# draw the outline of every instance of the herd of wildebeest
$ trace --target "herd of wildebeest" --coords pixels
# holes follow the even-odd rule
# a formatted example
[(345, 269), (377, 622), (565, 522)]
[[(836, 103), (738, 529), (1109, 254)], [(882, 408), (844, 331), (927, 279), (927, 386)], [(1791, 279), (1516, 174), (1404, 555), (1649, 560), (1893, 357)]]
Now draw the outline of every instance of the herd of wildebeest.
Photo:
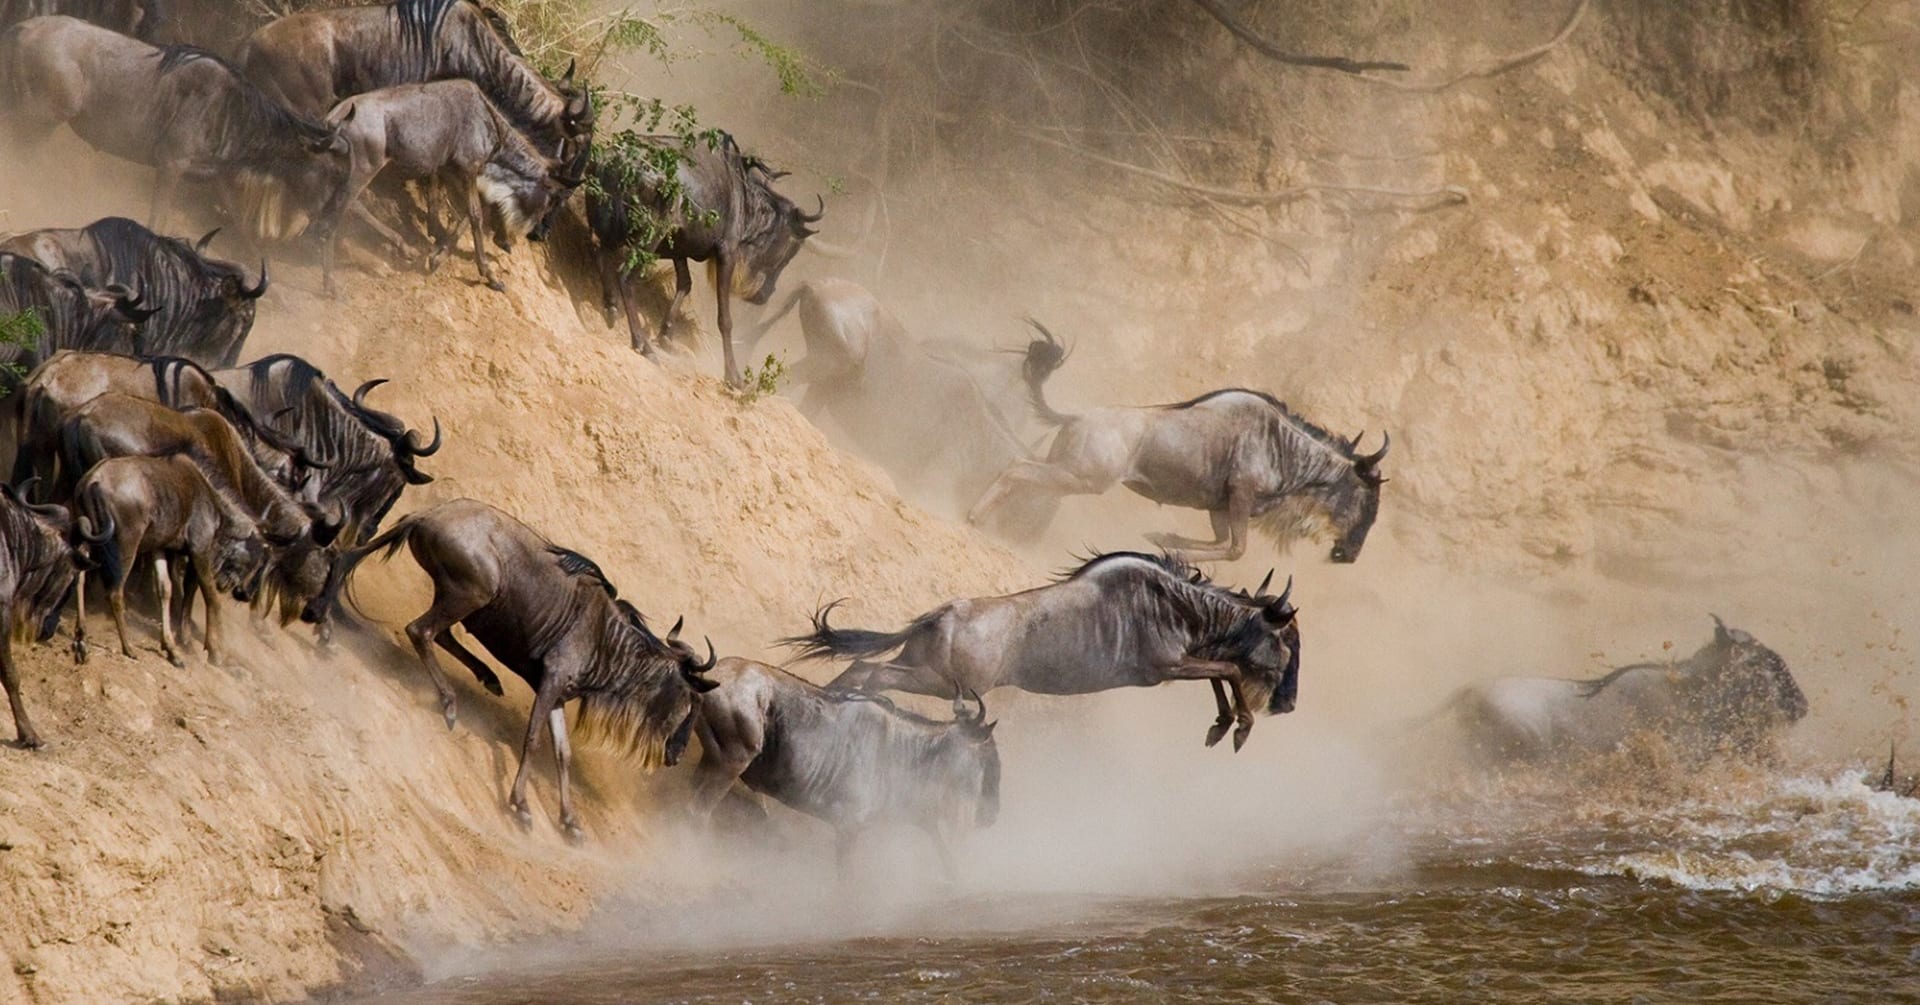
[[(1000, 761), (981, 695), (1001, 686), (1061, 696), (1184, 680), (1209, 682), (1216, 705), (1204, 742), (1245, 743), (1256, 713), (1289, 713), (1297, 701), (1302, 636), (1291, 593), (1217, 585), (1193, 563), (1241, 557), (1256, 527), (1281, 546), (1320, 537), (1334, 563), (1356, 562), (1379, 510), (1389, 443), (1334, 436), (1263, 392), (1228, 387), (1171, 405), (1055, 411), (1043, 386), (1069, 353), (1042, 324), (1016, 358), (913, 337), (864, 290), (840, 279), (805, 282), (759, 324), (756, 337), (797, 309), (805, 344), (802, 410), (893, 470), (901, 485), (1000, 535), (1031, 540), (1064, 498), (1124, 486), (1152, 501), (1209, 513), (1213, 539), (1151, 535), (1160, 551), (1100, 553), (1053, 582), (1016, 594), (946, 602), (893, 633), (831, 626), (831, 604), (791, 644), (805, 657), (850, 661), (828, 686), (682, 640), (682, 622), (658, 635), (594, 562), (481, 501), (447, 501), (382, 524), (442, 441), (367, 403), (379, 378), (346, 393), (309, 361), (284, 353), (237, 365), (270, 275), (209, 256), (213, 233), (192, 242), (163, 235), (183, 201), (235, 228), (235, 240), (317, 258), (331, 287), (335, 246), (347, 229), (404, 250), (421, 202), (434, 264), (461, 236), (438, 219), (445, 196), (464, 211), (481, 279), (497, 288), (483, 245), (543, 235), (591, 175), (585, 217), (599, 256), (605, 309), (623, 309), (636, 350), (652, 346), (629, 289), (634, 241), (675, 266), (677, 308), (691, 286), (690, 260), (713, 263), (727, 378), (736, 380), (730, 300), (764, 303), (819, 219), (773, 190), (780, 174), (723, 135), (678, 161), (678, 182), (593, 160), (594, 102), (572, 71), (552, 81), (525, 60), (499, 16), (471, 0), (414, 0), (293, 14), (259, 26), (231, 60), (185, 44), (151, 45), (155, 0), (6, 0), (0, 7), (0, 124), (13, 157), (63, 124), (100, 151), (156, 169), (151, 219), (16, 234), (0, 242), (0, 317), (34, 315), (38, 340), (4, 349), (17, 369), (3, 407), (15, 456), (0, 506), (0, 616), (10, 628), (0, 663), (20, 746), (39, 746), (11, 654), (13, 635), (50, 640), (71, 605), (73, 659), (87, 660), (85, 604), (95, 584), (108, 600), (121, 652), (132, 655), (125, 596), (135, 572), (151, 569), (161, 652), (177, 666), (194, 640), (194, 598), (202, 599), (207, 661), (225, 662), (224, 597), (251, 604), (258, 622), (312, 622), (324, 643), (350, 578), (365, 559), (405, 547), (433, 582), (431, 607), (404, 628), (453, 727), (457, 702), (440, 657), (451, 654), (494, 696), (504, 693), (495, 671), (451, 631), (457, 625), (534, 691), (509, 807), (525, 824), (529, 760), (545, 738), (554, 746), (561, 828), (576, 838), (566, 704), (580, 703), (578, 726), (628, 746), (645, 762), (674, 765), (697, 734), (694, 808), (703, 816), (743, 785), (833, 824), (845, 840), (873, 823), (922, 826), (940, 845), (997, 814)], [(1697, 747), (1751, 748), (1807, 706), (1780, 656), (1716, 618), (1713, 639), (1685, 661), (1624, 667), (1594, 681), (1515, 676), (1465, 688), (1445, 707), (1492, 756), (1535, 757), (1612, 748), (1634, 731), (1654, 728)], [(895, 705), (887, 690), (952, 700), (953, 718), (934, 720)], [(425, 182), (423, 199), (375, 186), (394, 179)], [(633, 218), (652, 205), (666, 226)]]

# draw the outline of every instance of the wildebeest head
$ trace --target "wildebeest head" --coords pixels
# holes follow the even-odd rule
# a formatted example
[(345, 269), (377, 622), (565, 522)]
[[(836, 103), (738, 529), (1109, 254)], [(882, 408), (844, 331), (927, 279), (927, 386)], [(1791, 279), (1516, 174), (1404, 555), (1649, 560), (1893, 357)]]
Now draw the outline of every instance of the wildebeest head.
[(810, 214), (772, 188), (772, 183), (786, 173), (775, 171), (756, 158), (744, 158), (744, 182), (749, 189), (748, 203), (756, 209), (745, 234), (743, 254), (734, 279), (734, 293), (751, 303), (764, 304), (772, 297), (780, 274), (815, 230), (811, 227), (824, 217), (824, 201), (820, 200), (816, 211)]
[(993, 735), (997, 722), (988, 721), (984, 701), (977, 692), (970, 692), (966, 699), (956, 696), (953, 702), (953, 720), (936, 747), (930, 770), (938, 774), (939, 789), (972, 797), (972, 825), (981, 828), (990, 826), (997, 820), (1000, 798), (1001, 763)]
[[(30, 478), (18, 488), (0, 482), (0, 493), (9, 512), (0, 520), (0, 543), (10, 551), (20, 579), (13, 599), (16, 624), (36, 624), (33, 637), (43, 643), (52, 636), (81, 569), (86, 565), (82, 547), (87, 543), (103, 540), (115, 531), (111, 521), (97, 534), (83, 520), (76, 524), (66, 506), (48, 503), (36, 504), (28, 501), (34, 479)], [(14, 632), (15, 624), (0, 625), (0, 631)]]
[(576, 80), (576, 64), (571, 60), (565, 73), (555, 86), (565, 103), (561, 118), (561, 129), (570, 142), (578, 142), (584, 150), (593, 135), (597, 112), (590, 89)]
[(1344, 564), (1356, 561), (1378, 513), (1381, 486), (1387, 479), (1380, 474), (1378, 467), (1390, 448), (1391, 437), (1383, 432), (1381, 447), (1372, 453), (1363, 455), (1356, 452), (1362, 434), (1355, 436), (1346, 446), (1352, 461), (1351, 476), (1329, 487), (1324, 494), (1328, 504), (1328, 515), (1337, 536), (1329, 556), (1331, 561)]
[(1252, 594), (1239, 593), (1242, 602), (1256, 609), (1276, 643), (1286, 651), (1286, 661), (1281, 670), (1278, 683), (1267, 702), (1266, 711), (1268, 715), (1283, 714), (1293, 711), (1297, 703), (1298, 677), (1301, 656), (1297, 609), (1290, 601), (1292, 582), (1291, 576), (1279, 596), (1273, 596), (1266, 593), (1274, 573), (1270, 571)]
[[(667, 741), (664, 753), (664, 764), (669, 767), (675, 766), (683, 755), (690, 739), (694, 717), (697, 713), (691, 696), (713, 690), (719, 683), (704, 676), (718, 661), (710, 639), (705, 640), (708, 652), (704, 661), (689, 644), (678, 638), (685, 622), (682, 617), (677, 619), (662, 641), (677, 666), (681, 679), (687, 686), (685, 690), (662, 688), (658, 700), (672, 702), (675, 706), (666, 720), (679, 723)], [(622, 600), (621, 605), (632, 618), (638, 619), (638, 613)]]
[(1808, 701), (1781, 657), (1745, 631), (1727, 628), (1718, 616), (1711, 615), (1715, 624), (1715, 636), (1688, 661), (1695, 667), (1695, 683), (1704, 724), (1742, 740), (1774, 726), (1796, 722), (1808, 713)]
[(242, 602), (251, 602), (265, 573), (269, 558), (269, 549), (258, 528), (242, 524), (223, 526), (215, 545), (213, 579), (216, 588)]
[(432, 477), (418, 470), (415, 464), (416, 458), (432, 456), (441, 446), (441, 428), (436, 416), (433, 420), (433, 435), (430, 441), (422, 442), (418, 431), (409, 428), (394, 415), (368, 407), (363, 400), (373, 388), (387, 382), (386, 377), (367, 381), (354, 391), (350, 398), (354, 415), (370, 429), (390, 442), (395, 461), (410, 484), (418, 485), (432, 482)]
[(1271, 571), (1254, 594), (1231, 592), (1239, 613), (1219, 636), (1194, 648), (1194, 657), (1233, 663), (1241, 669), (1243, 689), (1249, 706), (1273, 715), (1291, 711), (1297, 696), (1297, 677), (1299, 665), (1297, 614), (1290, 601), (1291, 580), (1281, 596), (1273, 597), (1264, 592), (1271, 579)]
[(546, 239), (562, 209), (574, 191), (584, 183), (589, 169), (592, 151), (589, 140), (576, 140), (577, 149), (570, 157), (549, 159), (546, 179), (542, 183), (545, 207), (533, 216), (534, 222), (527, 234), (529, 240), (538, 242)]

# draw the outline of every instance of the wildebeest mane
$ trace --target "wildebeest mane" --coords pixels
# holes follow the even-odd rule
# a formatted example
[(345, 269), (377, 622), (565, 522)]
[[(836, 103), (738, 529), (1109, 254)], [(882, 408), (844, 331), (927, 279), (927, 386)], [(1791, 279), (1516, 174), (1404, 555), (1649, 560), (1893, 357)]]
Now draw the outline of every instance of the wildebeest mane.
[(546, 550), (557, 558), (557, 563), (562, 570), (570, 575), (583, 576), (596, 582), (607, 594), (610, 599), (618, 599), (618, 591), (599, 565), (592, 559), (576, 551), (561, 546), (549, 544)]
[(644, 766), (651, 767), (666, 763), (668, 742), (679, 722), (668, 722), (656, 707), (674, 686), (681, 687), (679, 663), (667, 646), (647, 628), (637, 609), (626, 601), (609, 599), (618, 617), (607, 621), (608, 629), (598, 653), (576, 680), (582, 706), (578, 724), (583, 738), (607, 741), (625, 756), (638, 756)]
[(1201, 569), (1167, 553), (1153, 554), (1123, 550), (1089, 555), (1077, 567), (1056, 571), (1054, 582), (1063, 582), (1079, 578), (1101, 565), (1116, 561), (1137, 560), (1146, 562), (1173, 576), (1196, 586), (1210, 587), (1214, 585)]
[(1231, 387), (1214, 390), (1185, 401), (1155, 406), (1163, 410), (1181, 410), (1190, 409), (1216, 398), (1230, 394), (1246, 394), (1260, 399), (1271, 406), (1300, 431), (1321, 444), (1336, 449), (1344, 458), (1353, 459), (1353, 450), (1348, 441), (1292, 410), (1282, 401), (1269, 393), (1248, 388)]
[[(299, 445), (308, 458), (330, 466), (322, 475), (326, 497), (344, 502), (358, 527), (359, 544), (371, 538), (403, 489), (404, 481), (388, 465), (398, 462), (396, 442), (406, 435), (405, 427), (395, 416), (356, 404), (308, 361), (290, 354), (275, 354), (247, 364), (253, 410), (268, 415), (292, 408), (286, 428), (299, 431)], [(283, 373), (283, 379), (276, 383), (275, 372)]]
[(430, 65), (434, 39), (449, 10), (462, 0), (394, 0), (390, 8), (393, 17), (397, 19), (405, 57), (416, 62), (423, 74)]
[(273, 141), (282, 134), (291, 133), (308, 140), (319, 140), (332, 134), (323, 123), (294, 111), (272, 98), (223, 57), (199, 47), (183, 44), (173, 44), (159, 48), (159, 74), (163, 76), (195, 62), (211, 62), (229, 78), (232, 86), (224, 90), (228, 101), (219, 120), (221, 128), (217, 147), (227, 159), (244, 160), (263, 158), (280, 159), (285, 150)]

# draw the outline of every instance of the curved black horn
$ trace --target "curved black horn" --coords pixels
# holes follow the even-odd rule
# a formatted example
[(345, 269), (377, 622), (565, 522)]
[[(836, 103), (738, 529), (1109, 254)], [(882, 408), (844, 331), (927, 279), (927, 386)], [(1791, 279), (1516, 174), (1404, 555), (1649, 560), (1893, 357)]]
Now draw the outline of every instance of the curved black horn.
[(24, 504), (29, 498), (33, 487), (42, 477), (38, 475), (32, 475), (16, 485), (0, 485), (5, 491), (8, 497)]
[(684, 615), (680, 615), (665, 637), (669, 641), (676, 640), (684, 625)]
[(363, 399), (371, 390), (389, 381), (386, 377), (367, 381), (358, 387), (351, 396), (352, 403), (357, 407), (365, 407)]
[(571, 85), (574, 79), (577, 66), (577, 60), (570, 59), (568, 66), (561, 79), (563, 85)]
[(241, 295), (247, 299), (257, 299), (266, 293), (270, 285), (270, 278), (267, 261), (262, 258), (258, 282), (251, 288), (242, 287)]
[(824, 217), (824, 197), (816, 196), (818, 207), (816, 213), (809, 215), (795, 208), (795, 216), (804, 223), (810, 224), (820, 222)]
[(696, 666), (695, 672), (700, 673), (704, 673), (711, 670), (717, 664), (717, 654), (713, 645), (709, 637), (702, 636), (709, 650), (709, 656), (705, 662)]
[(54, 520), (66, 520), (70, 515), (68, 508), (56, 503), (33, 503), (23, 502), (24, 507), (37, 514)]
[(1291, 590), (1293, 585), (1293, 577), (1290, 575), (1277, 602), (1278, 606), (1285, 608), (1289, 602)]
[(1370, 454), (1354, 457), (1355, 468), (1373, 468), (1387, 455), (1391, 442), (1390, 434), (1384, 431), (1382, 446), (1376, 451)]
[(1718, 642), (1725, 642), (1730, 640), (1731, 636), (1725, 624), (1719, 616), (1710, 612), (1709, 616), (1713, 621), (1715, 625), (1715, 640)]
[(406, 438), (407, 447), (416, 457), (430, 457), (440, 449), (442, 432), (436, 415), (433, 419), (434, 434), (431, 441), (424, 445), (418, 444), (418, 430), (410, 430)]
[(216, 235), (219, 234), (222, 228), (217, 227), (209, 231), (196, 242), (193, 247), (196, 253), (204, 253)]
[(1254, 592), (1254, 596), (1260, 596), (1265, 594), (1268, 587), (1274, 574), (1274, 570), (1271, 568)]

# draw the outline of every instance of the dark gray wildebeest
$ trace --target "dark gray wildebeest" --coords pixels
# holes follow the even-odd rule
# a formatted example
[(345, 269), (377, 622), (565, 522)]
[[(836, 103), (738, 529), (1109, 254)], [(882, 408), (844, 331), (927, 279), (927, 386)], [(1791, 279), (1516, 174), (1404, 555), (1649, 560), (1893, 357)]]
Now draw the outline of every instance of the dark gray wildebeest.
[(437, 644), (465, 664), (492, 695), (503, 694), (497, 675), (450, 633), (461, 624), (490, 654), (534, 688), (535, 696), (508, 805), (524, 826), (532, 824), (525, 797), (529, 762), (545, 729), (554, 741), (562, 828), (571, 840), (581, 836), (570, 793), (569, 765), (571, 754), (563, 706), (577, 699), (582, 702), (581, 728), (615, 734), (649, 764), (677, 764), (693, 729), (695, 695), (715, 686), (703, 676), (715, 664), (711, 646), (705, 662), (679, 638), (679, 620), (664, 639), (654, 635), (633, 605), (619, 599), (614, 588), (591, 559), (555, 545), (513, 517), (475, 500), (457, 499), (405, 516), (386, 532), (341, 556), (308, 620), (319, 620), (365, 556), (384, 550), (389, 558), (403, 543), (433, 582), (433, 603), (404, 630), (439, 693), (441, 711), (449, 729), (456, 723), (455, 696), (433, 649)]
[(595, 114), (590, 94), (575, 82), (572, 66), (557, 84), (546, 80), (516, 49), (483, 8), (466, 0), (397, 0), (391, 3), (304, 12), (282, 17), (258, 29), (242, 46), (238, 61), (255, 81), (291, 106), (313, 116), (324, 116), (344, 98), (398, 85), (459, 78), (470, 80), (548, 157), (564, 158), (590, 142)]
[[(911, 497), (956, 516), (964, 513), (1011, 463), (1031, 456), (1023, 436), (1028, 414), (1020, 365), (1005, 354), (918, 342), (866, 289), (843, 279), (805, 281), (759, 327), (760, 334), (797, 309), (807, 353), (788, 373), (807, 386), (799, 408), (817, 422), (824, 419), (859, 452), (887, 468)], [(1030, 496), (995, 512), (994, 530), (1017, 539), (1047, 526), (1059, 504), (1055, 498)], [(1047, 343), (1053, 352), (1065, 352), (1057, 343)], [(1015, 398), (1002, 400), (1009, 385)]]
[[(41, 331), (33, 345), (0, 344), (0, 362), (28, 370), (61, 349), (94, 349), (110, 352), (136, 352), (144, 324), (159, 308), (145, 305), (137, 292), (124, 289), (90, 290), (71, 272), (50, 270), (35, 259), (0, 250), (0, 320), (31, 312)], [(20, 382), (11, 370), (0, 370), (0, 387), (10, 390)]]
[[(72, 522), (67, 508), (51, 504), (31, 505), (10, 485), (0, 485), (0, 682), (9, 700), (18, 745), (32, 750), (42, 744), (28, 717), (13, 656), (13, 641), (26, 632), (37, 641), (45, 642), (55, 632), (68, 595), (72, 591), (82, 560), (75, 546), (97, 539), (89, 525)], [(113, 533), (114, 528), (106, 525), (99, 537)]]
[(71, 17), (45, 17), (28, 20), (0, 34), (0, 66), (8, 67), (0, 93), (0, 117), (18, 144), (38, 144), (63, 123), (96, 149), (157, 170), (148, 224), (161, 230), (177, 189), (183, 184), (215, 184), (253, 176), (273, 178), (295, 191), (316, 187), (336, 194), (345, 173), (345, 147), (324, 124), (292, 111), (266, 95), (218, 56), (185, 45), (160, 48)]
[(319, 467), (315, 500), (326, 511), (342, 510), (346, 519), (340, 539), (355, 545), (371, 538), (406, 486), (428, 484), (433, 477), (419, 470), (417, 461), (435, 454), (441, 446), (441, 426), (435, 418), (430, 441), (392, 414), (368, 406), (366, 396), (386, 380), (367, 380), (348, 396), (306, 359), (278, 353), (238, 368), (214, 371), (213, 377), (251, 412), (286, 441), (299, 447), (308, 463)]
[[(432, 180), (426, 199), (428, 229), (436, 243), (427, 260), (430, 272), (457, 241), (461, 226), (443, 229), (439, 221), (440, 195), (450, 196), (465, 211), (472, 237), (476, 265), (483, 283), (495, 290), (505, 290), (489, 269), (486, 253), (486, 210), (491, 206), (495, 215), (494, 240), (504, 251), (541, 221), (583, 181), (589, 149), (583, 145), (569, 164), (545, 156), (526, 139), (470, 80), (458, 79), (385, 88), (345, 99), (330, 112), (328, 122), (347, 141), (351, 167), (341, 211), (358, 204), (359, 197), (377, 175)], [(398, 249), (404, 250), (407, 241), (367, 213), (362, 216)], [(329, 278), (334, 255), (331, 244), (325, 256)], [(337, 244), (337, 220), (325, 229)]]
[(163, 0), (0, 0), (0, 29), (35, 17), (57, 15), (70, 16), (127, 35), (150, 41), (157, 38), (166, 21)]
[(1434, 716), (1449, 715), (1457, 722), (1474, 752), (1490, 761), (1535, 760), (1605, 753), (1641, 731), (1660, 735), (1687, 753), (1704, 754), (1719, 750), (1740, 754), (1759, 754), (1771, 733), (1806, 716), (1809, 703), (1782, 658), (1745, 631), (1727, 628), (1716, 615), (1713, 638), (1690, 657), (1676, 662), (1634, 664), (1590, 680), (1533, 677), (1504, 677), (1469, 685), (1455, 694)]
[(1253, 595), (1221, 588), (1176, 558), (1121, 552), (1095, 557), (1054, 583), (1011, 595), (954, 601), (925, 613), (894, 634), (828, 626), (832, 603), (815, 615), (813, 633), (784, 640), (808, 657), (838, 656), (856, 660), (830, 687), (871, 692), (898, 690), (941, 697), (1008, 686), (1041, 694), (1073, 695), (1180, 680), (1209, 680), (1219, 713), (1205, 740), (1211, 747), (1233, 726), (1236, 751), (1245, 743), (1256, 710), (1273, 715), (1292, 711), (1296, 700), (1300, 650), (1296, 612), (1289, 601), (1290, 588), (1277, 597), (1265, 595), (1266, 581)]
[[(676, 272), (675, 294), (666, 316), (669, 322), (691, 290), (690, 261), (711, 262), (726, 379), (730, 387), (741, 384), (732, 337), (732, 297), (763, 305), (772, 297), (780, 274), (824, 215), (824, 203), (811, 215), (772, 188), (780, 176), (759, 160), (743, 155), (731, 136), (723, 132), (709, 140), (684, 141), (677, 136), (639, 136), (637, 145), (653, 152), (647, 155), (623, 146), (596, 156), (586, 205), (602, 281), (603, 304), (610, 317), (616, 297), (625, 315), (633, 348), (651, 356), (653, 344), (635, 306), (631, 289), (635, 262), (648, 254), (671, 260)], [(674, 162), (676, 175), (670, 185), (654, 158)]]
[(261, 263), (258, 281), (249, 281), (241, 266), (207, 257), (204, 253), (215, 233), (209, 233), (194, 244), (157, 234), (130, 219), (110, 216), (80, 229), (46, 229), (14, 236), (0, 243), (0, 250), (32, 256), (50, 268), (70, 270), (87, 287), (102, 289), (118, 286), (137, 291), (158, 311), (143, 325), (137, 349), (138, 355), (183, 357), (205, 366), (231, 366), (236, 361), (254, 322), (256, 303), (270, 286), (266, 265)]
[[(1360, 436), (1344, 440), (1296, 415), (1269, 394), (1243, 389), (1221, 389), (1184, 402), (1162, 406), (1101, 408), (1076, 416), (1055, 412), (1044, 399), (1044, 384), (1057, 353), (1030, 357), (1028, 377), (1034, 409), (1043, 421), (1059, 429), (1045, 460), (1018, 460), (1001, 475), (969, 513), (969, 522), (981, 523), (1012, 494), (1035, 493), (1053, 497), (1104, 493), (1118, 483), (1157, 503), (1203, 510), (1210, 514), (1215, 539), (1206, 541), (1169, 534), (1149, 535), (1147, 539), (1189, 561), (1233, 560), (1245, 553), (1249, 524), (1257, 525), (1284, 548), (1329, 528), (1335, 536), (1329, 559), (1340, 564), (1355, 561), (1376, 518), (1383, 478), (1378, 467), (1391, 445), (1389, 436), (1373, 454), (1357, 453)], [(1043, 326), (1030, 322), (1045, 337), (1036, 344), (1058, 342)]]
[(696, 730), (704, 754), (695, 770), (693, 813), (706, 820), (738, 780), (752, 790), (832, 825), (838, 837), (838, 852), (843, 866), (861, 832), (880, 825), (917, 826), (933, 839), (949, 877), (953, 874), (951, 843), (967, 829), (991, 826), (999, 810), (1000, 759), (983, 703), (974, 711), (956, 699), (952, 722), (936, 721), (899, 709), (882, 697), (822, 689), (783, 670), (757, 662), (728, 657), (708, 674), (716, 689), (697, 698)]
[[(125, 617), (125, 591), (129, 572), (143, 559), (149, 559), (158, 587), (163, 654), (175, 666), (183, 665), (173, 626), (172, 584), (176, 578), (167, 563), (185, 561), (206, 603), (205, 642), (209, 663), (222, 664), (219, 596), (227, 594), (244, 603), (250, 601), (268, 562), (268, 548), (254, 520), (239, 503), (214, 486), (202, 468), (184, 453), (161, 457), (115, 457), (101, 462), (82, 476), (75, 494), (75, 513), (96, 525), (115, 529), (89, 548), (92, 564), (99, 568), (109, 595), (109, 603), (123, 655), (133, 657)], [(74, 651), (76, 661), (85, 662), (85, 573), (78, 588)]]

